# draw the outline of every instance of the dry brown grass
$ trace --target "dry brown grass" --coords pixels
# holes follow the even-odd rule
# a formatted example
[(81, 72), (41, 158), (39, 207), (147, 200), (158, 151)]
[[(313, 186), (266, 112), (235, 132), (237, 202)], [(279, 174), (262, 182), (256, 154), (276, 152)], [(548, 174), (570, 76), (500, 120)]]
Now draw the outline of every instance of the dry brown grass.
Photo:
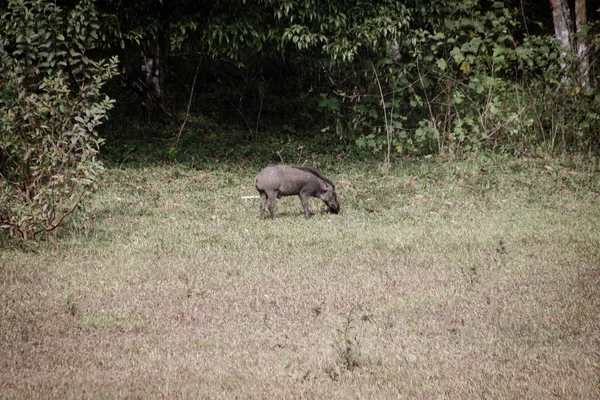
[(600, 241), (597, 167), (574, 166), (546, 168), (545, 162), (476, 160), (451, 163), (434, 160), (402, 164), (386, 179), (360, 165), (347, 165), (330, 173), (338, 182), (342, 215), (319, 212), (309, 221), (305, 221), (297, 198), (280, 200), (278, 221), (258, 221), (258, 204), (239, 197), (254, 194), (252, 172), (194, 171), (171, 168), (112, 172), (93, 204), (92, 221), (75, 225), (56, 247), (46, 243), (25, 252), (5, 245), (0, 256), (0, 397), (5, 398), (441, 398), (600, 398)]

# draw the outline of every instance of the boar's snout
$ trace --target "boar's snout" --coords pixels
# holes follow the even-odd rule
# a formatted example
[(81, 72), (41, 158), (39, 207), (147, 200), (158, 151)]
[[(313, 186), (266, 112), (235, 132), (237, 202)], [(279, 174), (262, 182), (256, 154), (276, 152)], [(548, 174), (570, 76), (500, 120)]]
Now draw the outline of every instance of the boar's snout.
[(324, 197), (322, 199), (332, 213), (338, 214), (340, 210), (340, 207), (334, 190), (330, 191), (328, 191)]

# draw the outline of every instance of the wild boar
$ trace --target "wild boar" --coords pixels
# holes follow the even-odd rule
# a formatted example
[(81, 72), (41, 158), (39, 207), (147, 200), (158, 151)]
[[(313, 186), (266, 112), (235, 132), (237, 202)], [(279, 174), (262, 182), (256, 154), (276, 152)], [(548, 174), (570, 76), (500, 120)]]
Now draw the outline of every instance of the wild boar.
[(297, 166), (283, 165), (267, 165), (257, 176), (255, 182), (255, 186), (260, 195), (260, 218), (265, 219), (265, 205), (268, 200), (268, 208), (272, 218), (276, 218), (274, 209), (277, 199), (286, 196), (299, 195), (304, 211), (305, 217), (310, 218), (309, 205), (309, 201), (310, 197), (316, 197), (321, 199), (328, 207), (330, 211), (337, 214), (340, 210), (335, 189), (335, 183), (313, 168)]

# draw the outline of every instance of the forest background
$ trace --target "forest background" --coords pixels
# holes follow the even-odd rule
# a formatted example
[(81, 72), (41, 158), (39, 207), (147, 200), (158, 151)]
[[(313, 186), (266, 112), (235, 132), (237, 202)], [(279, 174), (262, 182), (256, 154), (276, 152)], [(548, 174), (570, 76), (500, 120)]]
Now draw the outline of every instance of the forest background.
[(336, 1), (324, 3), (316, 1), (101, 1), (9, 1), (2, 4), (1, 65), (0, 215), (3, 233), (26, 238), (53, 231), (95, 186), (105, 164), (148, 160), (180, 161), (192, 164), (219, 160), (265, 162), (293, 161), (285, 147), (295, 154), (328, 153), (337, 157), (380, 158), (384, 175), (394, 158), (440, 154), (458, 156), (486, 152), (523, 156), (541, 151), (597, 154), (599, 140), (598, 45), (598, 10), (579, 0), (526, 1)]

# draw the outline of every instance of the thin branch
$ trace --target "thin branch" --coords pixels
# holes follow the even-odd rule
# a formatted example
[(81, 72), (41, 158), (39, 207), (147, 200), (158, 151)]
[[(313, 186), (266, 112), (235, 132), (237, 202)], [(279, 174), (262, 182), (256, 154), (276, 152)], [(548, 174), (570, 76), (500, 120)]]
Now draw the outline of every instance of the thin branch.
[(262, 93), (259, 88), (260, 104), (256, 122), (256, 126), (255, 130), (257, 135), (258, 135), (259, 125), (260, 118), (262, 110), (264, 97)]
[(78, 197), (73, 207), (62, 215), (61, 217), (54, 225), (50, 223), (48, 227), (44, 229), (32, 232), (33, 237), (35, 237), (38, 233), (45, 232), (50, 232), (57, 228), (61, 223), (64, 218), (74, 212), (77, 207), (80, 203), (85, 193), (86, 192), (82, 192)]
[(234, 109), (241, 115), (246, 124), (250, 134), (252, 134), (252, 129), (248, 120), (238, 107), (237, 107), (228, 99), (227, 101), (231, 104)]
[(279, 157), (281, 161), (281, 164), (285, 164), (285, 162), (282, 157), (281, 155), (281, 151), (283, 151), (283, 147), (281, 150), (276, 152), (276, 153)]
[[(422, 75), (421, 74), (419, 67), (418, 59), (417, 58), (416, 68), (417, 66), (417, 71), (426, 101), (431, 120), (431, 121), (434, 125), (435, 126), (433, 127), (437, 129), (436, 125), (436, 121), (432, 110), (430, 102), (428, 98), (427, 94)], [(438, 144), (438, 150), (441, 154), (441, 139), (439, 133), (437, 138)]]
[(371, 65), (374, 73), (379, 90), (380, 94), (381, 101), (381, 105), (383, 109), (386, 132), (387, 146), (386, 170), (386, 175), (388, 175), (390, 166), (390, 153), (391, 141), (390, 136), (391, 136), (388, 122), (386, 109), (385, 105), (385, 101), (380, 83), (377, 72), (372, 62)]
[[(159, 107), (161, 111), (170, 117), (174, 121), (178, 124), (181, 122), (172, 114), (166, 110), (164, 106), (160, 103), (155, 95), (154, 95), (151, 90), (150, 92), (148, 87), (144, 82), (143, 85), (145, 93), (149, 94), (151, 100), (153, 104), (154, 104)], [(147, 104), (143, 103), (146, 108)]]
[(181, 135), (187, 121), (193, 97), (195, 86), (196, 81), (199, 70), (202, 60), (202, 58), (200, 58), (199, 62), (196, 69), (195, 75), (193, 81), (192, 87), (190, 91), (190, 97), (188, 103), (185, 117), (183, 122), (178, 133), (175, 145), (176, 150), (177, 149), (180, 141)]
[(523, 4), (523, 0), (520, 0), (521, 10), (522, 15), (524, 23), (525, 28), (527, 33), (528, 36), (529, 34), (529, 32), (525, 15), (524, 10)]

